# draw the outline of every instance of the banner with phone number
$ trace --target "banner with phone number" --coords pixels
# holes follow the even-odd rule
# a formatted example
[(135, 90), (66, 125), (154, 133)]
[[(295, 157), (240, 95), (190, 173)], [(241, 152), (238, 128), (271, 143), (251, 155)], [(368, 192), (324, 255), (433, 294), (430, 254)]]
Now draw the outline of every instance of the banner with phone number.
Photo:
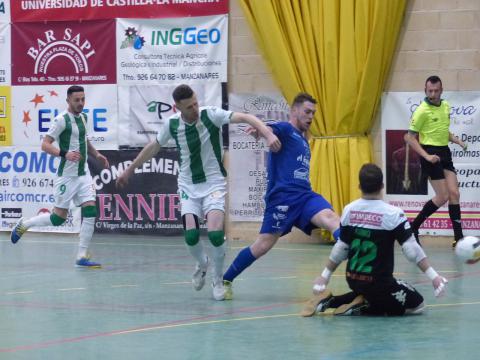
[[(0, 197), (0, 231), (10, 231), (20, 218), (24, 217), (29, 218), (42, 213), (50, 213), (54, 206), (54, 197), (53, 193), (55, 174), (60, 161), (58, 157), (53, 157), (42, 151), (33, 148), (11, 147), (0, 147), (0, 182), (1, 186)], [(34, 227), (30, 231), (75, 233), (80, 231), (80, 211), (76, 207), (69, 212), (67, 220), (63, 225), (58, 227), (50, 226), (38, 228)]]

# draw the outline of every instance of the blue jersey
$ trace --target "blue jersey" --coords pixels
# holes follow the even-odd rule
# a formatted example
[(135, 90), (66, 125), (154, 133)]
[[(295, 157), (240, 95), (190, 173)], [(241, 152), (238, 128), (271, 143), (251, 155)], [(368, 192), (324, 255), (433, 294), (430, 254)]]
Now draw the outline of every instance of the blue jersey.
[(281, 122), (269, 125), (282, 144), (281, 150), (276, 153), (270, 151), (269, 155), (267, 168), (268, 174), (268, 178), (267, 189), (265, 199), (267, 203), (274, 198), (276, 194), (291, 195), (311, 191), (311, 186), (309, 176), (310, 161), (311, 155), (308, 142), (304, 136), (292, 125), (288, 122)]

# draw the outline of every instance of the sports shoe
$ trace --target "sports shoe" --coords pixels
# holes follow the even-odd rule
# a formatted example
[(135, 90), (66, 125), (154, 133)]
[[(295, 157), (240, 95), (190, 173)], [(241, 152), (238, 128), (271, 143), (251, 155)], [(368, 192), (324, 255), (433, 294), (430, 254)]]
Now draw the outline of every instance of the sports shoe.
[(82, 257), (76, 260), (75, 265), (75, 267), (80, 268), (96, 269), (101, 268), (101, 264), (90, 260), (91, 259), (87, 256), (88, 257)]
[(231, 300), (233, 299), (233, 295), (232, 282), (225, 280), (223, 280), (224, 292), (224, 300)]
[(213, 296), (215, 300), (220, 301), (225, 300), (225, 293), (226, 291), (224, 286), (223, 279), (220, 277), (213, 279), (212, 287), (213, 289)]
[(452, 243), (452, 248), (455, 249), (457, 244), (457, 240), (454, 240)]
[(195, 271), (192, 276), (192, 280), (193, 288), (197, 291), (201, 290), (203, 287), (205, 283), (205, 279), (207, 271), (209, 264), (209, 259), (210, 258), (206, 257), (206, 264), (203, 266), (197, 263), (195, 270)]
[(319, 294), (312, 297), (307, 303), (300, 314), (304, 317), (312, 317), (315, 313), (324, 312), (328, 308), (333, 299), (333, 296), (330, 290), (327, 289)]
[(361, 315), (363, 310), (367, 308), (368, 304), (367, 303), (362, 295), (358, 295), (351, 303), (341, 305), (335, 310), (333, 314), (336, 315), (346, 316), (353, 315), (351, 316), (357, 315)]
[(18, 242), (22, 236), (27, 230), (27, 229), (23, 224), (24, 217), (20, 218), (14, 227), (11, 232), (11, 242), (14, 244)]

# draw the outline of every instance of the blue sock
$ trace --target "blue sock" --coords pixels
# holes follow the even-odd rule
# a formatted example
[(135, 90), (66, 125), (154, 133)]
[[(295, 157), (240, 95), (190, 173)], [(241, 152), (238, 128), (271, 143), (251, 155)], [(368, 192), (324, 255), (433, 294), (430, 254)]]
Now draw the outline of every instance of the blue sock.
[(250, 247), (245, 247), (247, 248), (242, 249), (232, 263), (224, 275), (223, 279), (231, 282), (241, 273), (255, 261), (256, 259), (251, 252)]
[(334, 234), (332, 234), (335, 240), (335, 242), (338, 241), (338, 240), (340, 236), (340, 228), (339, 228), (332, 233)]

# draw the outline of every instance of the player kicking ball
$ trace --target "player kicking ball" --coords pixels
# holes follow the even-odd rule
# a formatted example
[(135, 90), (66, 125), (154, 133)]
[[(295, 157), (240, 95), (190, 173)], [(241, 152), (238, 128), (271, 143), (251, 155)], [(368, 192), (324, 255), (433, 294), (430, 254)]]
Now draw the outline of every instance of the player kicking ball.
[[(301, 314), (306, 317), (322, 312), (332, 307), (335, 315), (392, 315), (419, 314), (423, 312), (425, 306), (423, 297), (409, 283), (393, 278), (394, 260), (394, 242), (398, 241), (406, 258), (416, 264), (432, 282), (436, 298), (443, 294), (448, 280), (441, 276), (431, 267), (423, 250), (416, 241), (403, 210), (388, 204), (382, 200), (383, 176), (381, 169), (374, 164), (364, 164), (360, 170), (359, 179), (362, 197), (346, 206), (341, 217), (340, 237), (331, 252), (325, 268), (320, 276), (315, 281), (313, 289), (314, 297), (309, 300)], [(346, 270), (346, 279), (351, 291), (343, 295), (335, 296), (326, 288), (332, 274), (341, 262), (348, 259)]]

